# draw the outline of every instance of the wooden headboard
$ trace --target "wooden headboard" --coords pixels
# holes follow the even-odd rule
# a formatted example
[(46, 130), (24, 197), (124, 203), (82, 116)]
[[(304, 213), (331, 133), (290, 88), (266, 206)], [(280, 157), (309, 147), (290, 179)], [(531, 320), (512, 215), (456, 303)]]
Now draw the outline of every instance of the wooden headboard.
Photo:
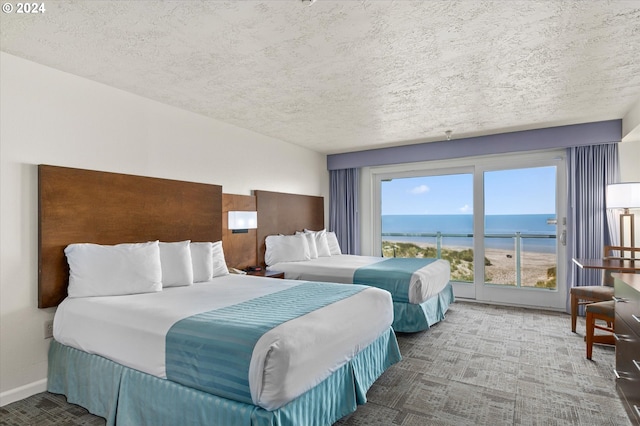
[(281, 234), (289, 235), (305, 229), (319, 230), (324, 228), (324, 198), (320, 196), (313, 196), (254, 190), (254, 195), (256, 196), (258, 223), (257, 246), (258, 263), (264, 266), (265, 244), (265, 239), (268, 235)]
[(222, 236), (222, 186), (214, 185), (44, 165), (38, 165), (38, 172), (38, 220), (39, 224), (38, 243), (39, 256), (38, 295), (38, 308), (55, 307), (66, 297), (69, 273), (64, 251), (68, 244), (85, 242), (101, 244), (111, 244), (152, 241), (157, 240), (169, 242), (186, 240), (199, 241), (220, 241)]

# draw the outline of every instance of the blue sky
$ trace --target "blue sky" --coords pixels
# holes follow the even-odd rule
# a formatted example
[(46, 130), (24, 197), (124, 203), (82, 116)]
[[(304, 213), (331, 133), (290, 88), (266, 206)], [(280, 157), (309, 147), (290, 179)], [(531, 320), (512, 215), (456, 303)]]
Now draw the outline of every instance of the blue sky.
[[(471, 214), (473, 205), (473, 176), (468, 174), (447, 175), (396, 179), (382, 183), (382, 215), (417, 214)], [(494, 171), (485, 173), (485, 213), (489, 215), (500, 214), (547, 214), (555, 212), (555, 167), (538, 167), (534, 168)]]

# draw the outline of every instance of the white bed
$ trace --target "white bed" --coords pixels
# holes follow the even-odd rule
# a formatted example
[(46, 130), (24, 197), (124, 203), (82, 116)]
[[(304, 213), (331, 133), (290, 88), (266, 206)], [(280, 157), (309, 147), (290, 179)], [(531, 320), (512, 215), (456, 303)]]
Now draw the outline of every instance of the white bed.
[[(68, 298), (57, 308), (54, 324), (54, 339), (61, 344), (104, 357), (127, 367), (161, 378), (166, 378), (165, 365), (165, 338), (170, 327), (182, 318), (231, 305), (300, 285), (303, 281), (294, 281), (236, 275), (225, 275), (206, 282), (183, 287), (167, 288), (160, 292), (123, 296)], [(260, 338), (254, 349), (249, 372), (249, 380), (253, 404), (269, 410), (277, 409), (298, 397), (321, 382), (386, 332), (394, 319), (390, 293), (379, 289), (367, 288), (358, 293), (275, 327)]]
[[(356, 291), (340, 290), (347, 286), (228, 275), (222, 242), (222, 186), (42, 165), (38, 166), (39, 241), (38, 307), (58, 307), (54, 321), (54, 337), (49, 347), (47, 389), (105, 419), (107, 425), (193, 425), (260, 426), (331, 425), (366, 402), (366, 391), (385, 370), (402, 358), (391, 326), (392, 310), (389, 292), (362, 287)], [(211, 390), (198, 380), (222, 382), (231, 378), (239, 393)], [(190, 375), (192, 382), (176, 379), (176, 371), (186, 366), (207, 367)], [(288, 361), (278, 356), (289, 354)]]
[(443, 319), (449, 306), (455, 299), (450, 281), (450, 263), (442, 259), (421, 259), (417, 258), (403, 259), (341, 254), (339, 247), (332, 253), (311, 257), (297, 246), (298, 242), (293, 239), (297, 236), (280, 236), (275, 239), (267, 236), (267, 254), (265, 258), (268, 270), (284, 272), (285, 278), (290, 279), (367, 285), (384, 289), (391, 293), (394, 307), (394, 319), (392, 326), (396, 332), (416, 332), (426, 330)]
[[(386, 260), (386, 258), (342, 254), (302, 261), (292, 262), (281, 262), (268, 266), (269, 270), (284, 272), (287, 279), (346, 283), (353, 283), (354, 275), (357, 269)], [(450, 280), (450, 265), (448, 261), (442, 259), (438, 259), (418, 270), (412, 276), (408, 296), (409, 303), (416, 304), (423, 303), (443, 290)]]

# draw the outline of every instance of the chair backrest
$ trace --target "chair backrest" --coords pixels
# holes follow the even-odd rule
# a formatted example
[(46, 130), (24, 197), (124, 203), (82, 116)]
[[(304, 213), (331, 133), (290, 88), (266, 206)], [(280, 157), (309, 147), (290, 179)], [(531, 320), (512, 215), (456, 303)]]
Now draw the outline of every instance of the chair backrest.
[(612, 246), (608, 245), (604, 247), (603, 258), (606, 259), (621, 259), (636, 260), (640, 261), (640, 247), (634, 247)]
[[(636, 261), (640, 262), (640, 247), (634, 247), (612, 246), (608, 245), (604, 247), (603, 259), (612, 259), (629, 260)], [(609, 286), (613, 286), (614, 282), (613, 278), (611, 274), (617, 272), (614, 270), (605, 270), (603, 277), (603, 284)]]

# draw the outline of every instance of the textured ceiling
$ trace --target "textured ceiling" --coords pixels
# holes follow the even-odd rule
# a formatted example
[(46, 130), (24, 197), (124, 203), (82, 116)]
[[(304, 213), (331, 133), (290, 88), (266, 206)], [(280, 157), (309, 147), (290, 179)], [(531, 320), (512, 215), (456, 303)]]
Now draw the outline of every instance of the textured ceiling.
[(321, 152), (333, 153), (445, 139), (445, 130), (451, 129), (455, 138), (620, 118), (640, 99), (640, 1), (340, 1), (318, 0), (310, 5), (299, 0), (253, 1), (46, 1), (44, 14), (2, 13), (0, 50), (42, 64)]

